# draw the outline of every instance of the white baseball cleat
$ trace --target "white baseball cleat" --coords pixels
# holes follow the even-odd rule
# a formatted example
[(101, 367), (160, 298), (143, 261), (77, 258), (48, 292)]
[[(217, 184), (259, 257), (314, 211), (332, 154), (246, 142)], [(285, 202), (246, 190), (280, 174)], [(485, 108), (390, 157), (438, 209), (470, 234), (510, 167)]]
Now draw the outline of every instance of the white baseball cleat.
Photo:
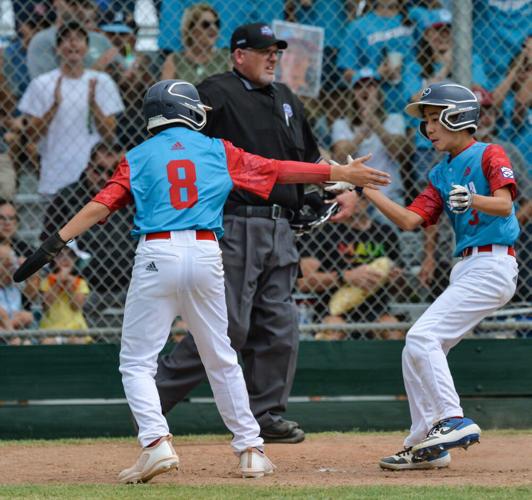
[(155, 446), (143, 449), (141, 454), (136, 463), (131, 467), (122, 471), (118, 477), (119, 481), (129, 484), (134, 483), (143, 483), (147, 482), (157, 475), (167, 472), (173, 469), (178, 469), (179, 463), (179, 459), (172, 445), (172, 436), (170, 433), (168, 436), (162, 437)]
[(394, 455), (382, 458), (379, 462), (380, 467), (384, 469), (395, 470), (418, 470), (442, 468), (448, 467), (451, 462), (451, 454), (447, 451), (441, 452), (438, 456), (425, 459), (417, 458), (412, 452), (412, 447), (410, 447), (398, 452)]
[(262, 451), (257, 448), (249, 448), (240, 454), (240, 469), (243, 478), (258, 478), (274, 473), (275, 466)]

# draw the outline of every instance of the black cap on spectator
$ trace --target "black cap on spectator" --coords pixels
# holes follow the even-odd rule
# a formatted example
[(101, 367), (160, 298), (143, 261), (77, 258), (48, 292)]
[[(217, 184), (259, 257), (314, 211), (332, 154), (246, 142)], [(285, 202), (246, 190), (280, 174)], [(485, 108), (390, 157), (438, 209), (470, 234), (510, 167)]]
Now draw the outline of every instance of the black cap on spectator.
[(105, 32), (109, 33), (124, 34), (129, 34), (135, 32), (135, 21), (132, 19), (128, 19), (124, 12), (120, 11), (115, 12), (109, 11), (103, 16), (102, 22), (100, 25), (100, 29)]
[(254, 23), (240, 26), (236, 28), (231, 37), (230, 51), (233, 52), (238, 48), (242, 49), (246, 48), (263, 49), (276, 44), (279, 49), (286, 49), (288, 45), (286, 41), (277, 39), (272, 30), (266, 23)]
[(58, 47), (67, 36), (71, 33), (76, 32), (82, 34), (87, 42), (89, 42), (89, 38), (87, 30), (83, 26), (77, 22), (73, 21), (65, 24), (58, 28), (56, 36), (56, 46)]

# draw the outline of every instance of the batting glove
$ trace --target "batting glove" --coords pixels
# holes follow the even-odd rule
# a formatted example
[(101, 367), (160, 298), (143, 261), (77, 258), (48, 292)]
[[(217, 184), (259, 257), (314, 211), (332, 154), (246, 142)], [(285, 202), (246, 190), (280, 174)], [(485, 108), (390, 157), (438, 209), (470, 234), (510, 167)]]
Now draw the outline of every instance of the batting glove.
[[(350, 183), (342, 181), (334, 182), (336, 181), (328, 181), (324, 183), (329, 185), (324, 188), (325, 191), (333, 193), (339, 193), (343, 192), (347, 190), (350, 191), (354, 190), (356, 186)], [(353, 161), (352, 155), (347, 155), (347, 162), (349, 163)], [(336, 161), (332, 160), (328, 160), (329, 163), (333, 165), (340, 165)]]
[(36, 251), (25, 260), (15, 272), (13, 277), (15, 282), (20, 282), (25, 280), (38, 271), (44, 266), (52, 261), (66, 245), (68, 242), (63, 241), (57, 232), (48, 237)]
[(453, 189), (450, 191), (448, 201), (448, 206), (451, 211), (456, 214), (462, 214), (466, 212), (471, 206), (473, 198), (473, 194), (464, 186), (452, 184)]

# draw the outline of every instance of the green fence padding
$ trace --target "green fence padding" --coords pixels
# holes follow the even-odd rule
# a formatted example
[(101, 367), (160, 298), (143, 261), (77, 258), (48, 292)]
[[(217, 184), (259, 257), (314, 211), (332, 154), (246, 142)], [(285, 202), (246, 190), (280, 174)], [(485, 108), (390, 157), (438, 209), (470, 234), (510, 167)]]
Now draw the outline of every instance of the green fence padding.
[[(61, 398), (124, 398), (118, 366), (119, 345), (102, 345), (83, 346), (73, 345), (49, 346), (0, 346), (0, 400), (17, 400)], [(387, 395), (399, 395), (404, 393), (401, 371), (401, 353), (403, 341), (362, 341), (358, 342), (301, 342), (298, 364), (292, 396)], [(490, 340), (463, 340), (448, 356), (458, 392), (464, 396), (532, 396), (532, 341), (526, 339)], [(210, 390), (206, 384), (193, 391), (190, 396), (210, 396)]]
[[(49, 439), (79, 437), (105, 437), (134, 436), (129, 409), (123, 405), (29, 406), (5, 407), (0, 409), (0, 439)], [(299, 422), (306, 432), (369, 430), (385, 431), (406, 430), (410, 424), (407, 401), (365, 402), (327, 402), (291, 403), (286, 417)], [(478, 399), (467, 399), (462, 401), (466, 414), (476, 420), (483, 429), (503, 428), (528, 429), (532, 427), (532, 398), (484, 398)], [(229, 447), (229, 433), (223, 424), (214, 404), (180, 403), (168, 416), (171, 432), (176, 435), (215, 433), (227, 434)]]

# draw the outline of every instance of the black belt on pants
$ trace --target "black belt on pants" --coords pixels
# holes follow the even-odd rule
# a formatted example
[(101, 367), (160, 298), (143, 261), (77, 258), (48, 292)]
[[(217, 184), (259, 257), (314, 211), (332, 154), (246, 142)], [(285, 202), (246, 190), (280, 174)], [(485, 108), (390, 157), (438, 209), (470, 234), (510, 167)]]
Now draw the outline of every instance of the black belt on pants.
[(224, 207), (224, 215), (234, 215), (242, 217), (256, 217), (267, 218), (275, 220), (284, 218), (290, 221), (294, 218), (294, 211), (290, 209), (284, 208), (275, 204), (271, 206), (234, 205)]

